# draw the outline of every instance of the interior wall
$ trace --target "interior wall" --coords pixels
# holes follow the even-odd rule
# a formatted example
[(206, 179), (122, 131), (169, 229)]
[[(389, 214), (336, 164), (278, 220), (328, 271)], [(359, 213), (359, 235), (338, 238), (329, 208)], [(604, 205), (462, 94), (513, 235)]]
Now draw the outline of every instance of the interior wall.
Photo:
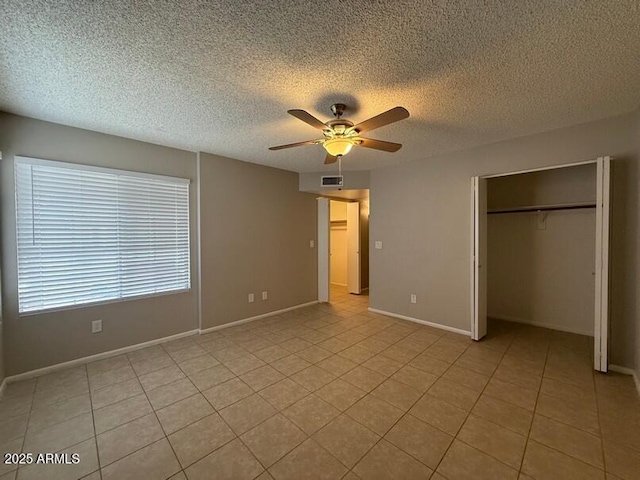
[[(471, 207), (470, 178), (475, 175), (488, 175), (589, 160), (605, 155), (614, 155), (612, 236), (611, 321), (611, 363), (631, 367), (634, 362), (636, 342), (634, 335), (636, 321), (637, 268), (638, 231), (629, 228), (637, 223), (639, 204), (637, 191), (636, 114), (632, 113), (594, 122), (505, 141), (450, 154), (439, 155), (371, 172), (371, 242), (383, 241), (383, 249), (371, 249), (370, 268), (370, 307), (436, 323), (470, 332), (471, 303), (470, 298)], [(410, 293), (417, 294), (417, 304), (410, 304)]]
[(592, 163), (568, 168), (561, 168), (493, 178), (488, 179), (488, 209), (504, 209), (538, 205), (548, 205), (572, 203), (596, 203), (596, 164)]
[(346, 224), (347, 218), (347, 202), (331, 201), (330, 202), (330, 283), (336, 285), (347, 286), (347, 268), (348, 240)]
[[(4, 319), (5, 374), (11, 375), (191, 330), (197, 329), (197, 267), (196, 192), (196, 157), (194, 153), (8, 114), (0, 112), (0, 148), (3, 157), (0, 162), (2, 263), (2, 299)], [(190, 192), (191, 266), (191, 289), (187, 292), (150, 297), (23, 316), (18, 314), (15, 218), (14, 159), (17, 155), (187, 178), (192, 180)], [(103, 319), (103, 332), (91, 335), (91, 320)]]
[[(239, 161), (206, 153), (200, 153), (200, 204), (202, 311), (202, 328), (204, 329), (317, 300), (317, 250), (310, 247), (310, 241), (316, 239), (317, 217), (316, 195), (298, 192), (298, 177), (296, 173)], [(248, 303), (248, 293), (255, 293), (255, 303)], [(268, 300), (262, 301), (261, 291), (268, 291)]]
[(593, 336), (594, 330), (595, 278), (593, 274), (595, 267), (595, 210), (552, 211), (546, 214), (546, 229), (538, 230), (538, 213), (528, 213), (488, 215), (488, 263), (487, 267), (488, 287), (488, 316)]

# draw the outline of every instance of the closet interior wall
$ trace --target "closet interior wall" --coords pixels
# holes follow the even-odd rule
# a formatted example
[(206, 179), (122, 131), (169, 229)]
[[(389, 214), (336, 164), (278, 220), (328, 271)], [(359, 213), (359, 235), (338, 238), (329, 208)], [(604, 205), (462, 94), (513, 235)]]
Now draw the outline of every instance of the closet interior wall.
[[(488, 179), (488, 317), (529, 324), (592, 336), (594, 332), (595, 244), (595, 207), (544, 210), (544, 206), (595, 205), (596, 189), (596, 164), (582, 165)], [(501, 213), (490, 212), (539, 206), (541, 211)]]

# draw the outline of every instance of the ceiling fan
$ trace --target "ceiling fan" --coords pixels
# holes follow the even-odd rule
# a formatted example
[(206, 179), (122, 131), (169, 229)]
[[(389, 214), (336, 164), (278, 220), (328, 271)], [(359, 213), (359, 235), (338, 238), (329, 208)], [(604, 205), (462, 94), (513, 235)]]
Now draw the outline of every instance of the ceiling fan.
[(271, 147), (268, 150), (277, 150), (306, 145), (322, 145), (327, 153), (324, 164), (330, 164), (335, 162), (350, 151), (354, 145), (390, 152), (394, 152), (402, 148), (401, 144), (361, 137), (360, 134), (410, 117), (407, 109), (398, 106), (362, 122), (355, 124), (348, 120), (341, 118), (347, 106), (338, 102), (330, 107), (335, 119), (324, 123), (306, 111), (298, 109), (288, 110), (288, 113), (317, 129), (322, 131), (324, 138)]

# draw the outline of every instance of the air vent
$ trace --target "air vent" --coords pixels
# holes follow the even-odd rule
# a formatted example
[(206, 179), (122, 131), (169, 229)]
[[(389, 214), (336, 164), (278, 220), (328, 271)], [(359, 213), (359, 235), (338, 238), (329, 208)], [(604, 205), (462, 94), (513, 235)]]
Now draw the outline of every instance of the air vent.
[(334, 175), (332, 176), (322, 176), (321, 179), (321, 186), (324, 187), (342, 187), (343, 185), (343, 176), (341, 175)]

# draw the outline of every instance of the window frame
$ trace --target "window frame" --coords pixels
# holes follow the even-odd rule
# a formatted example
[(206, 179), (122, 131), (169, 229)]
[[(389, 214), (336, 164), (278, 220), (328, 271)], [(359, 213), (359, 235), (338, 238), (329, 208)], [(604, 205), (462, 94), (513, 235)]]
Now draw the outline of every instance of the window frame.
[[(98, 307), (105, 305), (186, 293), (193, 289), (192, 247), (191, 243), (192, 239), (192, 211), (191, 204), (192, 198), (191, 179), (136, 171), (105, 167), (73, 162), (43, 159), (19, 155), (15, 155), (13, 164), (14, 170), (13, 174), (14, 196), (14, 213), (15, 225), (13, 237), (15, 240), (16, 278), (16, 294), (18, 317), (26, 317), (77, 309)], [(18, 241), (18, 205), (17, 164), (40, 166), (46, 166), (77, 171), (85, 171), (127, 176), (173, 182), (180, 184), (187, 185), (187, 261), (188, 273), (187, 277), (188, 287), (174, 290), (152, 293), (148, 293), (122, 297), (92, 301), (62, 306), (48, 307), (36, 310), (20, 312), (20, 296), (19, 291), (20, 273), (20, 265)]]

